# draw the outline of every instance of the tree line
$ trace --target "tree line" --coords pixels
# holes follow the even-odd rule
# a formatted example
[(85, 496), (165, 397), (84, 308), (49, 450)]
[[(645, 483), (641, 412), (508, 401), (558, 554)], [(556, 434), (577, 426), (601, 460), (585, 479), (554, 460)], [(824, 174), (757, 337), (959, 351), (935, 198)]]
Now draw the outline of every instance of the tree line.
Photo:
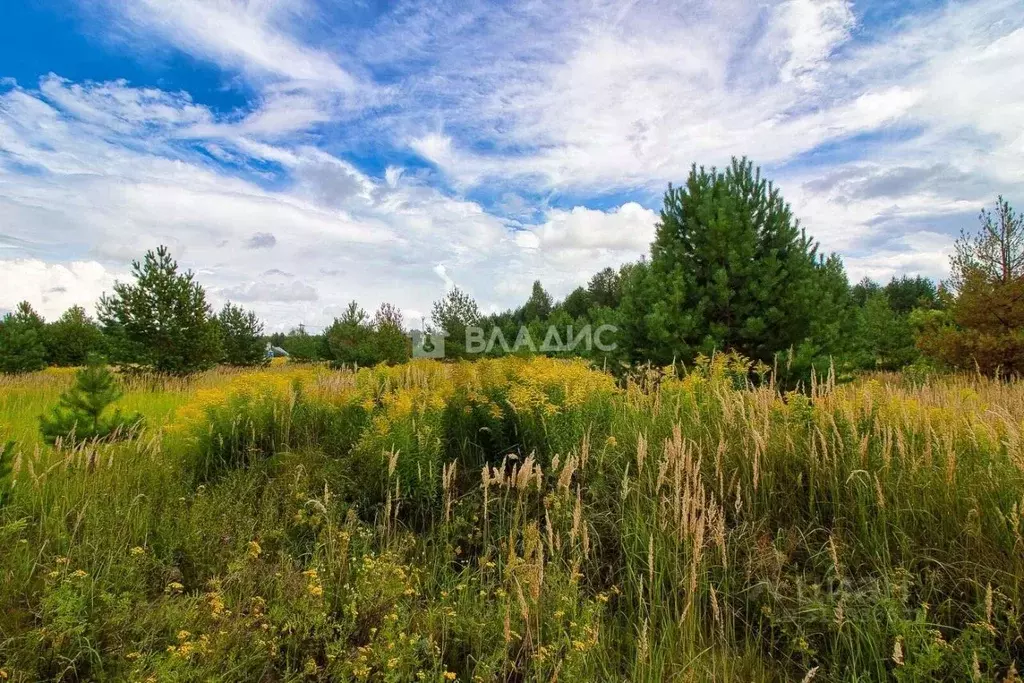
[(133, 282), (117, 282), (110, 294), (104, 294), (98, 304), (98, 319), (91, 318), (81, 306), (73, 306), (55, 321), (48, 323), (25, 301), (0, 321), (0, 371), (8, 374), (40, 370), (49, 365), (70, 367), (87, 365), (92, 357), (102, 357), (117, 365), (165, 374), (188, 374), (207, 369), (219, 363), (238, 366), (258, 365), (266, 361), (263, 324), (255, 314), (229, 302), (216, 314), (207, 302), (205, 290), (190, 271), (182, 272), (166, 247), (162, 246), (132, 264)]
[[(552, 352), (586, 356), (611, 368), (685, 363), (717, 351), (736, 351), (785, 380), (799, 381), (812, 371), (896, 370), (918, 364), (1017, 376), (1024, 371), (1024, 221), (1001, 197), (994, 212), (982, 211), (977, 232), (963, 232), (955, 245), (949, 278), (938, 284), (920, 276), (895, 278), (885, 285), (866, 279), (851, 286), (839, 256), (820, 254), (818, 243), (802, 229), (778, 190), (749, 160), (735, 160), (725, 169), (693, 167), (684, 185), (668, 188), (649, 256), (616, 269), (606, 268), (561, 300), (556, 301), (538, 281), (521, 307), (483, 316), (471, 295), (454, 287), (432, 307), (431, 328), (447, 332), (446, 358), (467, 357), (466, 328), (498, 329), (510, 343), (524, 332), (539, 342), (552, 327), (561, 331), (606, 325), (615, 329), (614, 350), (579, 349)], [(321, 334), (311, 334), (301, 325), (288, 333), (265, 336), (256, 315), (230, 303), (215, 315), (191, 272), (181, 273), (165, 246), (133, 263), (133, 283), (118, 283), (99, 303), (97, 322), (76, 306), (48, 325), (24, 302), (0, 323), (0, 371), (19, 372), (54, 365), (81, 365), (91, 353), (102, 353), (114, 362), (165, 373), (186, 374), (218, 364), (249, 365), (264, 363), (266, 342), (285, 350), (295, 360), (361, 365), (404, 362), (411, 356), (411, 341), (400, 309), (386, 302), (371, 316), (355, 301)], [(507, 353), (500, 345), (488, 353)]]

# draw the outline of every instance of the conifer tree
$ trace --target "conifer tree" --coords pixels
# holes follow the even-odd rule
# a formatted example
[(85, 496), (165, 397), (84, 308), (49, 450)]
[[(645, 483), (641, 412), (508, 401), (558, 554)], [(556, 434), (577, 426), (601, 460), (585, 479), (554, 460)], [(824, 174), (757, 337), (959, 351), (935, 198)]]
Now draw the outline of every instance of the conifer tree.
[(587, 290), (593, 305), (614, 308), (619, 305), (621, 298), (621, 290), (622, 284), (621, 273), (612, 268), (607, 267), (595, 274), (588, 283)]
[(654, 240), (646, 290), (649, 297), (638, 307), (649, 338), (646, 344), (656, 362), (668, 362), (718, 350), (735, 350), (751, 358), (771, 363), (775, 354), (801, 344), (809, 334), (814, 315), (816, 272), (820, 266), (816, 245), (800, 228), (778, 191), (749, 161), (735, 159), (726, 170), (693, 168), (684, 187), (669, 187)]
[(539, 280), (533, 283), (531, 291), (531, 295), (527, 301), (517, 313), (516, 317), (521, 324), (527, 324), (533, 322), (546, 320), (550, 316), (553, 307), (552, 302), (552, 297), (544, 288)]
[(919, 354), (916, 347), (909, 315), (900, 313), (893, 309), (888, 296), (885, 292), (878, 292), (870, 295), (864, 306), (859, 310), (858, 327), (856, 337), (859, 353), (858, 364), (865, 369), (896, 370), (913, 362)]
[(196, 282), (192, 271), (180, 272), (167, 247), (161, 246), (155, 251), (148, 251), (142, 261), (134, 261), (132, 269), (134, 284), (116, 282), (111, 296), (104, 294), (99, 303), (99, 318), (113, 342), (112, 354), (115, 360), (139, 365), (143, 368), (163, 373), (183, 375), (210, 368), (221, 356), (218, 329), (206, 300), (205, 290)]
[(0, 323), (0, 373), (13, 374), (37, 371), (46, 368), (45, 323), (26, 300), (18, 304), (15, 312), (7, 314)]
[(465, 355), (466, 331), (469, 326), (476, 325), (481, 318), (477, 304), (471, 296), (457, 287), (452, 287), (443, 298), (433, 304), (432, 319), (435, 325), (447, 335), (445, 350), (448, 357), (460, 357)]
[(335, 319), (331, 326), (325, 331), (324, 336), (333, 363), (337, 365), (352, 364), (363, 366), (376, 364), (377, 357), (374, 345), (374, 334), (366, 313), (355, 301), (351, 301), (342, 316)]
[(91, 355), (102, 353), (105, 341), (101, 328), (86, 313), (85, 309), (80, 306), (72, 306), (57, 320), (46, 326), (46, 345), (50, 364), (63, 367), (83, 366)]
[(53, 408), (49, 415), (40, 417), (40, 430), (46, 442), (52, 444), (59, 442), (66, 445), (97, 439), (102, 440), (126, 436), (143, 423), (143, 417), (138, 414), (125, 415), (118, 409), (108, 415), (104, 415), (108, 407), (120, 398), (122, 393), (113, 374), (94, 357), (87, 366), (76, 373), (75, 381), (71, 388), (60, 397), (59, 404)]
[(411, 354), (411, 341), (404, 330), (402, 313), (397, 307), (389, 303), (383, 303), (375, 314), (372, 326), (374, 333), (374, 343), (376, 351), (377, 361), (392, 364), (399, 364), (408, 360)]
[(1024, 374), (1024, 216), (1016, 213), (1007, 201), (999, 197), (995, 214), (982, 210), (980, 217), (981, 227), (974, 235), (962, 233), (951, 258), (951, 276), (945, 284), (953, 294), (946, 313), (924, 317), (918, 344), (925, 353), (956, 368), (971, 370), (977, 369), (986, 374), (1011, 376)]
[(220, 340), (223, 352), (222, 361), (228, 365), (239, 367), (262, 365), (266, 362), (266, 351), (263, 339), (263, 325), (254, 313), (227, 302), (216, 318), (220, 331)]

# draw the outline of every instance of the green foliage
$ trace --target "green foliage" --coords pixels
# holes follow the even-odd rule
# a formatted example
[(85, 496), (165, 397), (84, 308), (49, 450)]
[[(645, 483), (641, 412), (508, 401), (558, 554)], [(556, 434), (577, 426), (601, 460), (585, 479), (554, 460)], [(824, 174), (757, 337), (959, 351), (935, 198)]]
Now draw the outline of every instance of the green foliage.
[(22, 301), (18, 306), (15, 312), (6, 314), (0, 323), (0, 372), (7, 374), (15, 374), (42, 370), (46, 365), (45, 325), (42, 319), (27, 301)]
[(535, 281), (532, 287), (530, 296), (522, 308), (517, 311), (515, 317), (519, 322), (527, 324), (536, 321), (542, 321), (547, 319), (551, 315), (553, 306), (553, 301), (550, 295), (544, 289), (539, 280)]
[(726, 171), (693, 169), (684, 187), (668, 189), (652, 249), (649, 288), (645, 319), (652, 361), (666, 363), (679, 356), (687, 361), (699, 353), (711, 354), (714, 350), (734, 349), (749, 357), (770, 363), (776, 353), (806, 341), (815, 317), (817, 273), (816, 246), (799, 228), (776, 188), (761, 176), (749, 161), (735, 159)]
[(592, 306), (597, 307), (615, 308), (619, 305), (622, 295), (622, 273), (609, 267), (600, 271), (592, 277), (587, 286), (587, 292)]
[(394, 365), (406, 362), (411, 357), (411, 341), (404, 328), (402, 312), (396, 307), (388, 303), (382, 303), (375, 315), (372, 322), (376, 361)]
[(61, 396), (59, 404), (53, 408), (50, 415), (40, 417), (40, 430), (45, 441), (50, 444), (60, 443), (69, 446), (88, 441), (127, 438), (142, 425), (143, 419), (139, 414), (124, 415), (119, 408), (106, 415), (108, 408), (122, 396), (122, 392), (112, 372), (98, 361), (94, 361), (77, 372), (73, 386)]
[(323, 333), (332, 361), (338, 365), (353, 364), (361, 366), (374, 365), (376, 358), (374, 331), (366, 313), (356, 302), (352, 300), (341, 317), (335, 319), (332, 325)]
[(324, 335), (317, 335), (309, 334), (304, 325), (300, 324), (286, 335), (273, 335), (270, 342), (286, 351), (292, 361), (305, 363), (321, 361), (330, 358), (331, 354)]
[(267, 361), (263, 337), (263, 325), (252, 311), (247, 311), (229, 302), (223, 308), (216, 318), (223, 354), (223, 362), (229, 365), (241, 367), (262, 365)]
[(411, 354), (411, 343), (403, 328), (403, 318), (399, 309), (391, 304), (382, 303), (372, 320), (353, 300), (340, 318), (336, 318), (331, 326), (323, 334), (332, 362), (337, 366), (351, 365), (368, 366), (384, 363), (391, 365), (402, 363), (408, 360)]
[(455, 358), (465, 356), (466, 352), (465, 344), (467, 327), (477, 324), (481, 318), (476, 302), (468, 293), (464, 292), (457, 287), (452, 287), (442, 299), (434, 303), (432, 311), (432, 319), (435, 326), (441, 331), (447, 334), (446, 347), (446, 353), (448, 357)]
[(894, 277), (884, 289), (885, 294), (893, 311), (901, 315), (905, 315), (918, 308), (929, 309), (939, 306), (940, 302), (937, 289), (932, 280), (921, 276), (912, 277), (903, 276), (899, 278)]
[(858, 366), (868, 369), (896, 370), (914, 362), (919, 355), (915, 342), (914, 331), (908, 314), (897, 312), (891, 305), (888, 296), (883, 290), (870, 295), (859, 312), (858, 326), (855, 339), (858, 345)]
[(574, 290), (563, 300), (556, 305), (556, 309), (564, 312), (573, 319), (581, 318), (587, 315), (590, 308), (590, 302), (588, 293), (583, 287), (579, 287)]
[(57, 320), (46, 326), (46, 346), (50, 364), (61, 367), (75, 367), (85, 365), (90, 355), (103, 353), (105, 349), (105, 340), (102, 331), (95, 321), (89, 317), (81, 306), (72, 306)]
[(812, 280), (814, 295), (814, 311), (806, 338), (789, 352), (776, 354), (774, 365), (778, 370), (778, 380), (788, 386), (810, 386), (812, 373), (820, 377), (837, 372), (844, 378), (852, 363), (850, 357), (855, 341), (857, 319), (852, 304), (848, 283), (842, 263), (838, 256), (833, 255), (818, 264)]
[(859, 307), (863, 307), (866, 303), (869, 297), (876, 294), (882, 293), (883, 289), (878, 283), (866, 277), (851, 288), (851, 296), (854, 304)]
[(948, 284), (955, 296), (950, 303), (948, 316), (934, 316), (924, 321), (918, 345), (929, 356), (953, 367), (963, 369), (977, 369), (985, 374), (1014, 376), (1024, 374), (1024, 216), (1017, 215), (1009, 204), (1000, 197), (995, 216), (985, 210), (980, 214), (981, 227), (974, 236), (962, 233), (951, 259), (952, 272)]
[(0, 442), (0, 510), (4, 507), (13, 485), (11, 479), (13, 468), (13, 464), (14, 450), (16, 445), (14, 441), (8, 441), (6, 442)]
[(112, 357), (119, 362), (136, 364), (142, 368), (168, 374), (185, 375), (211, 367), (221, 356), (218, 328), (206, 299), (205, 290), (195, 281), (192, 272), (179, 273), (177, 264), (164, 245), (154, 251), (148, 251), (142, 261), (132, 261), (134, 284), (116, 282), (111, 296), (104, 294), (99, 303), (99, 318), (112, 341)]

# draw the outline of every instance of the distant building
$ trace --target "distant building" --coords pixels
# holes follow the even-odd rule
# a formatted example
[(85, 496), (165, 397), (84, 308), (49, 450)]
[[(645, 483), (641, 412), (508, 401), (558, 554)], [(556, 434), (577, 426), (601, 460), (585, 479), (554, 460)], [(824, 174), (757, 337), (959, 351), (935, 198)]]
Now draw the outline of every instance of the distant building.
[(274, 346), (268, 342), (266, 346), (265, 357), (269, 359), (279, 357), (290, 357), (289, 353), (283, 349), (277, 346)]

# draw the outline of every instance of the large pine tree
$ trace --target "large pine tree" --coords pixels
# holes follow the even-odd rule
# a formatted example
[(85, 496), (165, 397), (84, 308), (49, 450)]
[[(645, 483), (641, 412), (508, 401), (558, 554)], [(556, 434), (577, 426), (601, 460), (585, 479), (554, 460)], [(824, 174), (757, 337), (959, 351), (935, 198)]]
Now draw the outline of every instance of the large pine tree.
[(143, 260), (133, 262), (133, 283), (116, 282), (111, 296), (104, 294), (99, 303), (99, 318), (112, 341), (112, 354), (115, 360), (136, 364), (146, 369), (169, 374), (187, 374), (211, 367), (219, 358), (221, 353), (218, 330), (202, 286), (196, 282), (191, 271), (181, 273), (167, 247), (161, 246), (155, 251), (148, 251)]
[(642, 289), (648, 295), (634, 305), (648, 339), (639, 345), (656, 361), (687, 360), (717, 350), (736, 350), (751, 358), (771, 362), (775, 354), (803, 343), (811, 332), (815, 305), (815, 283), (824, 264), (817, 259), (817, 246), (801, 229), (777, 190), (749, 161), (734, 159), (726, 170), (693, 168), (685, 185), (668, 189), (653, 245), (650, 267)]

